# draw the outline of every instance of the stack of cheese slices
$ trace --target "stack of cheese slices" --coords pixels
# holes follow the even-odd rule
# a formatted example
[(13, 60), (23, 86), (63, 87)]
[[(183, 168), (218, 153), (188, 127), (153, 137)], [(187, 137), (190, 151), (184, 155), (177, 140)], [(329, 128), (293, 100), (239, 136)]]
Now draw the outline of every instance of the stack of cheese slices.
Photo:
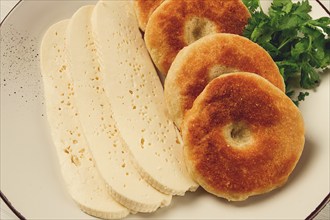
[(162, 85), (146, 49), (139, 29), (132, 1), (100, 1), (95, 5), (81, 7), (70, 19), (61, 21), (51, 26), (45, 34), (41, 46), (41, 69), (44, 82), (44, 91), (48, 118), (54, 142), (57, 150), (63, 176), (67, 184), (69, 193), (85, 213), (102, 218), (123, 218), (130, 213), (143, 212), (152, 212), (161, 207), (168, 206), (173, 195), (184, 195), (186, 191), (195, 191), (198, 186), (189, 175), (183, 161), (183, 151), (180, 137), (173, 123), (167, 116)]
[[(131, 213), (150, 212), (169, 205), (173, 196), (196, 190), (200, 185), (211, 193), (229, 200), (243, 200), (249, 196), (269, 191), (283, 184), (299, 159), (303, 144), (303, 124), (299, 111), (284, 94), (284, 84), (276, 66), (268, 54), (259, 46), (240, 36), (250, 16), (241, 0), (221, 1), (183, 0), (179, 2), (174, 0), (137, 1), (119, 1), (99, 0), (96, 5), (84, 5), (69, 19), (61, 21), (51, 26), (45, 34), (41, 44), (41, 66), (48, 120), (60, 163), (62, 173), (70, 195), (85, 213), (104, 219), (123, 218)], [(282, 139), (274, 139), (271, 134), (284, 135)], [(160, 78), (165, 78), (165, 94)], [(298, 126), (298, 130), (292, 133), (292, 126)], [(145, 31), (143, 40), (140, 30)], [(260, 95), (255, 98), (250, 98), (256, 93)], [(225, 31), (232, 34), (218, 34)], [(153, 63), (160, 73), (159, 77)]]

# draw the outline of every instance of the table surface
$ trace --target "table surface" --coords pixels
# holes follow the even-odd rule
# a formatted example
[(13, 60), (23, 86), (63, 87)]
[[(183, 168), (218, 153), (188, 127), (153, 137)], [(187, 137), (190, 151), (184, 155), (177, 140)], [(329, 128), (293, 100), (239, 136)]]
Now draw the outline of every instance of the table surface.
[[(17, 0), (0, 0), (0, 14), (1, 22), (8, 13), (16, 4), (19, 1)], [(2, 200), (1, 199), (0, 208), (0, 219), (18, 219), (10, 210)], [(328, 203), (326, 207), (313, 219), (317, 220), (329, 220), (330, 218), (330, 203)]]

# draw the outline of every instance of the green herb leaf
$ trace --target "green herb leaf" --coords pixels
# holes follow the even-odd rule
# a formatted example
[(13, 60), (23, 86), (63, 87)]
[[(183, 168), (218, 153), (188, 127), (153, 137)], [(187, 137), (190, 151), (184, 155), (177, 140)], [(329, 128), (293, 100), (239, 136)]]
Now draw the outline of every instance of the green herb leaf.
[(308, 63), (306, 62), (302, 64), (301, 71), (301, 77), (300, 84), (302, 88), (306, 89), (310, 89), (314, 88), (319, 84), (320, 78), (319, 74), (315, 71), (315, 69)]
[(260, 9), (260, 4), (259, 0), (242, 0), (243, 2), (248, 8), (251, 14), (255, 13), (255, 12), (259, 7)]

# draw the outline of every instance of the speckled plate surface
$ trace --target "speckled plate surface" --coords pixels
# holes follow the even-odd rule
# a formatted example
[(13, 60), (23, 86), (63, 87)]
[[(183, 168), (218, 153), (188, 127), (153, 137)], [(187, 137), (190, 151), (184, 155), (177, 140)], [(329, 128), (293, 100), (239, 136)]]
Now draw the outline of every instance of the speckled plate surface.
[[(93, 218), (81, 212), (68, 195), (61, 177), (55, 149), (52, 142), (45, 114), (42, 79), (39, 68), (39, 49), (41, 38), (50, 25), (62, 19), (69, 18), (80, 6), (96, 2), (92, 1), (30, 1), (21, 1), (11, 12), (1, 25), (1, 156), (1, 190), (18, 210), (28, 219), (91, 219)], [(315, 210), (328, 194), (330, 185), (329, 154), (329, 104), (330, 72), (328, 69), (322, 76), (321, 86), (311, 93), (307, 100), (300, 105), (306, 124), (306, 142), (303, 154), (296, 168), (285, 186), (270, 193), (253, 197), (243, 202), (230, 203), (210, 195), (200, 189), (195, 193), (189, 193), (184, 197), (175, 197), (171, 205), (152, 214), (141, 214), (131, 215), (127, 218), (174, 219), (302, 219), (307, 217)], [(314, 1), (310, 1), (313, 7), (312, 17), (328, 16), (323, 9)], [(330, 0), (324, 0), (323, 5), (330, 7)], [(270, 1), (261, 1), (266, 6)]]

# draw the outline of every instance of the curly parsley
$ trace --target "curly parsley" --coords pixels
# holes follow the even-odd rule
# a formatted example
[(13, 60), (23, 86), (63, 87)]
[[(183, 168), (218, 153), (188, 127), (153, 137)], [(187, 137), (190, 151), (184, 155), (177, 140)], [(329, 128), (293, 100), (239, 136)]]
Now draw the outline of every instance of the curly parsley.
[(267, 15), (263, 10), (260, 4), (260, 0), (242, 0), (248, 8), (252, 16), (244, 31), (243, 35), (262, 46), (270, 54), (277, 65), (284, 79), (286, 86), (287, 95), (298, 105), (299, 101), (303, 101), (309, 92), (301, 92), (294, 97), (297, 86), (303, 89), (312, 89), (318, 86), (320, 82), (320, 76), (319, 72), (330, 66), (330, 41), (329, 37), (330, 33), (330, 17), (324, 17), (313, 20), (309, 14), (312, 8), (307, 0), (295, 3), (290, 0), (273, 0)]

